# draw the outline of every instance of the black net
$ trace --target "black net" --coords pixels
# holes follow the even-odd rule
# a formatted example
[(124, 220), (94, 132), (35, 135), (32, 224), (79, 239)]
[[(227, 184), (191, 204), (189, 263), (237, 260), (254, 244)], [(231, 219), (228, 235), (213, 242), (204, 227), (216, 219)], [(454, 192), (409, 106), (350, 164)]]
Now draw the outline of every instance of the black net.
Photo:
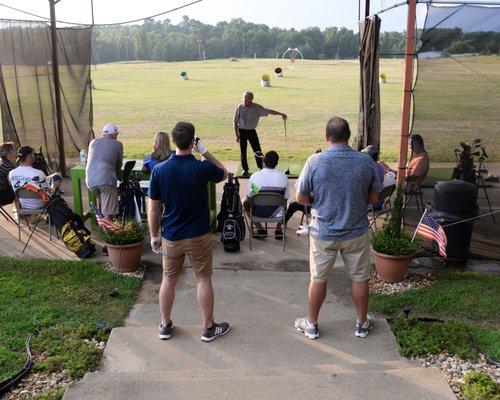
[(485, 7), (468, 5), (452, 6), (440, 6), (430, 5), (421, 39), (421, 46), (418, 52), (418, 73), (414, 91), (415, 106), (412, 132), (422, 134), (432, 161), (454, 161), (454, 148), (461, 142), (469, 142), (476, 138), (481, 138), (490, 156), (490, 160), (499, 160), (500, 130), (500, 7)]
[[(0, 20), (0, 95), (3, 137), (5, 141), (13, 141), (18, 145), (30, 145), (36, 148), (42, 147), (52, 169), (56, 169), (59, 156), (59, 149), (57, 135), (56, 108), (52, 64), (52, 53), (50, 27), (46, 22)], [(92, 31), (90, 27), (83, 28), (57, 28), (61, 96), (65, 152), (67, 157), (76, 156), (79, 150), (86, 147), (93, 136), (92, 125), (92, 104), (90, 87), (91, 35)]]

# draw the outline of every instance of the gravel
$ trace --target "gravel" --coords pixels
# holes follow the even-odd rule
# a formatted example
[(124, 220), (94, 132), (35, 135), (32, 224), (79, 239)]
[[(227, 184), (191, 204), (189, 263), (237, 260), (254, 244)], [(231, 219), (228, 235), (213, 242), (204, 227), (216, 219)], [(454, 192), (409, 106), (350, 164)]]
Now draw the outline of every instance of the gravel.
[(460, 386), (463, 382), (463, 379), (465, 375), (473, 371), (484, 372), (491, 376), (493, 380), (496, 384), (500, 384), (500, 369), (495, 365), (487, 361), (481, 354), (479, 360), (465, 360), (446, 353), (436, 355), (430, 355), (424, 358), (415, 358), (425, 367), (436, 367), (440, 369), (445, 379), (448, 383), (458, 399), (465, 400), (461, 393)]
[(433, 282), (437, 280), (436, 276), (430, 273), (425, 274), (407, 273), (404, 281), (396, 283), (385, 283), (378, 278), (376, 271), (373, 271), (370, 276), (369, 284), (370, 286), (370, 293), (379, 294), (384, 294), (388, 295), (402, 292), (413, 289), (424, 287), (429, 285)]

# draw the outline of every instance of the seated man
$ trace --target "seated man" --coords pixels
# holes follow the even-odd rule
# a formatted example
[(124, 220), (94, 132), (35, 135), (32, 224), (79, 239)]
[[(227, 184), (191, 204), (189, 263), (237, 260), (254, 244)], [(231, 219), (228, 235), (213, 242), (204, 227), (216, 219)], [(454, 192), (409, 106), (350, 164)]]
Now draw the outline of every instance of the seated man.
[(419, 192), (420, 190), (421, 184), (428, 172), (430, 166), (430, 162), (428, 154), (424, 146), (424, 142), (422, 136), (418, 134), (412, 134), (410, 137), (410, 142), (412, 153), (411, 159), (407, 167), (405, 192), (409, 194)]
[[(266, 192), (270, 192), (282, 194), (287, 200), (289, 196), (288, 177), (282, 172), (275, 169), (279, 160), (278, 154), (274, 151), (269, 151), (264, 156), (263, 162), (264, 168), (260, 171), (251, 175), (248, 184), (248, 196), (243, 205), (245, 211), (249, 216), (250, 212), (250, 198), (257, 193)], [(280, 217), (284, 211), (281, 207), (270, 207), (261, 206), (253, 208), (253, 214), (259, 217)], [(258, 230), (256, 237), (263, 238), (267, 237), (267, 232), (259, 222), (255, 224)], [(283, 236), (282, 223), (277, 223), (275, 233), (275, 239), (282, 240)]]
[[(366, 154), (371, 157), (374, 163), (377, 176), (382, 186), (384, 181), (385, 171), (383, 166), (378, 162), (379, 152), (378, 148), (373, 145), (369, 145), (361, 151), (361, 152)], [(384, 202), (383, 200), (378, 200), (371, 204), (371, 205), (375, 211), (381, 208)]]
[[(23, 187), (27, 184), (32, 184), (42, 188), (47, 188), (47, 179), (45, 174), (40, 170), (33, 168), (33, 164), (35, 160), (33, 147), (28, 146), (21, 146), (18, 151), (18, 156), (17, 160), (20, 165), (9, 173), (9, 179), (14, 192), (18, 189)], [(45, 203), (40, 199), (20, 199), (20, 206), (25, 209), (36, 209), (43, 208)]]
[(0, 147), (0, 159), (1, 157), (0, 166), (0, 206), (11, 204), (14, 202), (15, 196), (10, 183), (8, 176), (10, 172), (15, 168), (13, 161), (15, 160), (16, 154), (13, 142), (5, 142)]

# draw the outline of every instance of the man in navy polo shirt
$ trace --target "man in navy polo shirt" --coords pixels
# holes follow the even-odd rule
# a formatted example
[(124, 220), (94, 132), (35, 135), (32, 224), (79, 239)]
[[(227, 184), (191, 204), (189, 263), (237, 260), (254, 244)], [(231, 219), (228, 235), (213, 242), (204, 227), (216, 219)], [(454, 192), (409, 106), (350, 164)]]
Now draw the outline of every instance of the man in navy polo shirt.
[[(165, 340), (170, 338), (173, 324), (170, 318), (174, 300), (176, 283), (181, 273), (185, 256), (189, 256), (197, 282), (197, 297), (203, 320), (202, 340), (208, 342), (227, 333), (230, 325), (226, 322), (215, 323), (213, 317), (214, 294), (211, 281), (212, 269), (212, 241), (210, 231), (210, 217), (208, 203), (207, 182), (221, 182), (227, 175), (226, 169), (206, 148), (200, 139), (195, 138), (195, 127), (189, 122), (178, 122), (172, 131), (172, 138), (177, 152), (167, 160), (154, 167), (152, 172), (149, 191), (150, 196), (148, 219), (151, 237), (151, 245), (155, 253), (163, 253), (163, 277), (159, 295), (161, 322), (159, 329), (159, 338)], [(204, 157), (203, 161), (197, 160), (192, 154), (192, 149), (196, 150)]]

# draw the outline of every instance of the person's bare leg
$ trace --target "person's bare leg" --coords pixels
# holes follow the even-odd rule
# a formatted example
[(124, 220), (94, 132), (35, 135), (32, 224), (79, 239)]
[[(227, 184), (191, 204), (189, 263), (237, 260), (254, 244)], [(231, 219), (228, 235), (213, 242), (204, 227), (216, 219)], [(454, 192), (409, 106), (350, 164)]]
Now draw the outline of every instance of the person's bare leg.
[(161, 317), (161, 322), (164, 327), (170, 322), (171, 318), (171, 313), (175, 297), (175, 288), (178, 277), (164, 277), (162, 281), (159, 293), (159, 301)]
[(360, 323), (364, 323), (367, 319), (368, 302), (369, 292), (369, 288), (368, 281), (363, 282), (359, 282), (351, 281), (351, 291), (352, 297), (356, 306), (357, 312), (357, 321)]
[(321, 307), (326, 297), (327, 282), (320, 283), (316, 282), (310, 282), (309, 287), (309, 292), (308, 315), (308, 321), (313, 324), (318, 324), (318, 318)]
[(197, 297), (200, 310), (202, 315), (203, 321), (203, 327), (208, 328), (212, 327), (214, 321), (213, 318), (214, 298), (214, 294), (211, 280), (211, 276), (197, 278)]

